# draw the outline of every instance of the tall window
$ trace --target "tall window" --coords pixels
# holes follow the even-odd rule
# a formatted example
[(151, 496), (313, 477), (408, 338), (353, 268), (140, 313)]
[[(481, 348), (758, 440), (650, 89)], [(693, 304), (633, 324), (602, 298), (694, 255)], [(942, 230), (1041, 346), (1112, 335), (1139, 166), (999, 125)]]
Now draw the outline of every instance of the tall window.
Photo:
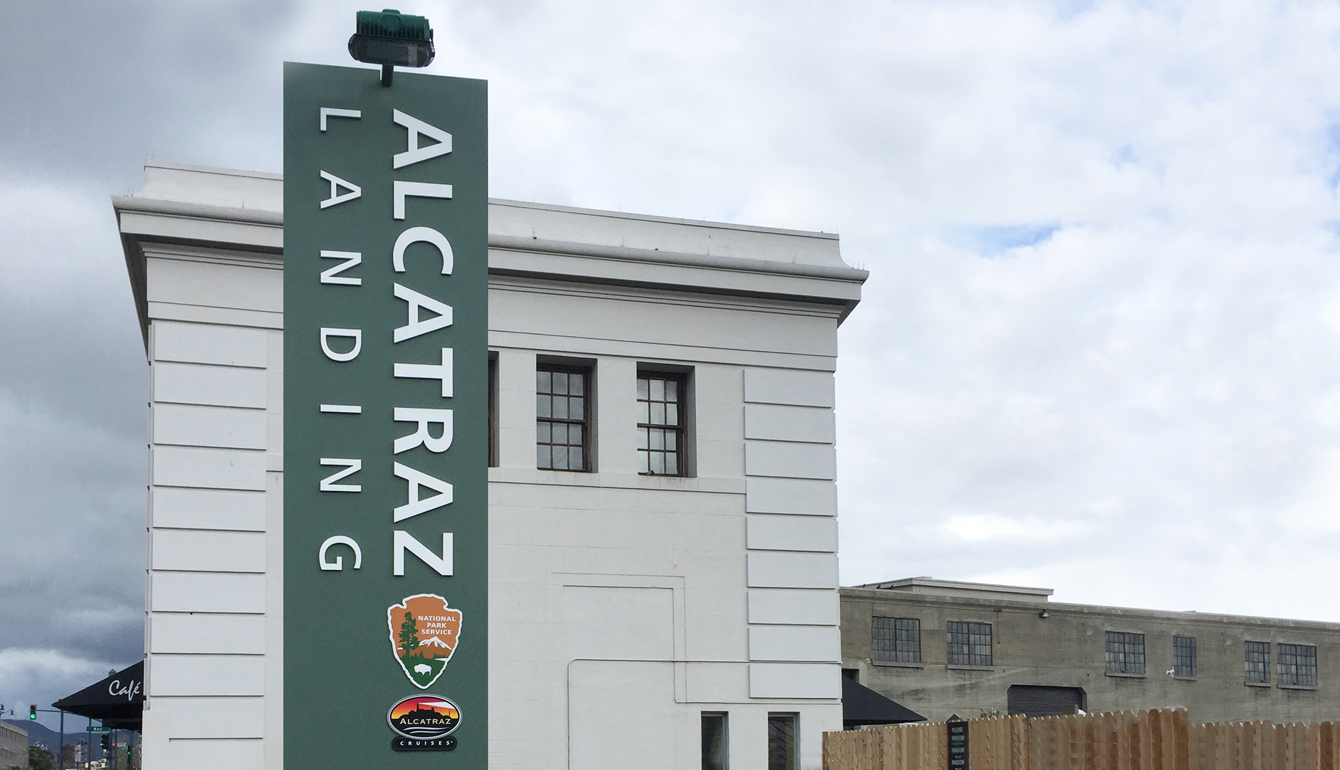
[(637, 380), (638, 435), (638, 470), (641, 475), (685, 475), (684, 434), (685, 416), (684, 401), (685, 382), (682, 376), (662, 373), (640, 372)]
[(1270, 642), (1245, 641), (1244, 645), (1245, 661), (1245, 681), (1249, 684), (1270, 684)]
[(798, 715), (793, 713), (768, 713), (768, 770), (799, 770), (797, 743), (797, 729)]
[(701, 716), (702, 744), (702, 770), (728, 770), (728, 760), (729, 748), (727, 714), (718, 712), (703, 712)]
[(1277, 661), (1280, 686), (1313, 687), (1317, 686), (1317, 647), (1312, 645), (1280, 644), (1277, 647)]
[(1107, 631), (1106, 636), (1106, 673), (1111, 674), (1145, 675), (1145, 635), (1139, 633), (1117, 632)]
[(948, 644), (947, 653), (947, 664), (954, 665), (988, 667), (992, 666), (992, 651), (991, 624), (985, 623), (950, 621), (947, 625)]
[(488, 360), (487, 406), (488, 410), (488, 467), (495, 467), (499, 466), (498, 449), (497, 391), (498, 386), (497, 377), (498, 362), (496, 354), (490, 353)]
[(585, 471), (590, 470), (590, 370), (541, 364), (537, 369), (537, 467), (543, 469)]
[(1176, 678), (1197, 678), (1197, 650), (1195, 637), (1173, 635), (1173, 642), (1174, 662), (1172, 675)]
[(920, 619), (902, 618), (872, 617), (872, 660), (876, 663), (921, 663), (920, 632)]

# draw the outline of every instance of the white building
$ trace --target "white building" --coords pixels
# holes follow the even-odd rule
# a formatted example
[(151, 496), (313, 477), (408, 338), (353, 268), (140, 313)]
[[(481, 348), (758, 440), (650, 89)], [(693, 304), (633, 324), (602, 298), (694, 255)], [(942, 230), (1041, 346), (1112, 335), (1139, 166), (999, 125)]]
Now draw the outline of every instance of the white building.
[[(822, 731), (841, 729), (833, 388), (838, 324), (856, 306), (866, 273), (843, 264), (835, 235), (707, 223), (503, 201), (490, 202), (489, 289), (495, 441), (490, 480), (490, 755), (494, 768), (700, 768), (705, 740), (724, 728), (730, 768), (769, 768), (769, 732), (777, 752), (789, 724), (795, 728), (796, 768), (819, 768)], [(140, 193), (113, 199), (151, 368), (144, 768), (279, 768), (282, 764), (282, 328), (282, 180), (276, 175), (150, 163)], [(565, 376), (583, 400), (582, 419), (544, 418), (536, 388), (555, 387)], [(672, 450), (640, 449), (639, 437), (675, 441)], [(663, 401), (684, 419), (652, 423)], [(550, 470), (567, 459), (586, 470)], [(640, 473), (663, 462), (666, 475)]]
[(0, 721), (0, 770), (27, 770), (29, 763), (28, 753), (29, 743), (27, 731), (9, 723)]

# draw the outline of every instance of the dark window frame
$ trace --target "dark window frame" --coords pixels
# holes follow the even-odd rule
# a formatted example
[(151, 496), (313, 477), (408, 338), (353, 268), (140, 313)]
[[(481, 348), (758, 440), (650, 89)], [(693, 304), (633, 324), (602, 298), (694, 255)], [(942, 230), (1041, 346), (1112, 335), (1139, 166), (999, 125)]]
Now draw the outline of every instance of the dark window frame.
[(990, 668), (994, 666), (992, 623), (974, 621), (946, 621), (947, 647), (947, 665), (976, 668)]
[[(688, 430), (690, 378), (686, 372), (659, 369), (654, 367), (638, 367), (635, 391), (638, 465), (638, 475), (682, 477), (689, 476)], [(665, 392), (670, 383), (674, 383), (675, 398), (672, 402)], [(674, 472), (664, 470), (673, 456)], [(656, 397), (656, 383), (661, 383), (660, 399)], [(667, 438), (676, 445), (673, 449), (666, 448)], [(657, 409), (659, 405), (661, 414), (658, 422)], [(672, 423), (669, 416), (672, 411), (675, 417)]]
[(1197, 653), (1197, 646), (1196, 637), (1174, 634), (1172, 638), (1173, 642), (1173, 677), (1177, 679), (1196, 679), (1198, 674)]
[[(701, 732), (702, 766), (703, 770), (729, 770), (729, 712), (711, 711), (703, 711), (700, 718)], [(719, 731), (713, 726), (719, 724)]]
[(1250, 685), (1268, 686), (1271, 682), (1271, 642), (1244, 640), (1244, 666), (1245, 684)]
[(878, 664), (905, 665), (917, 665), (922, 664), (920, 622), (919, 618), (908, 618), (877, 616), (872, 616), (871, 632), (872, 662)]
[(498, 356), (496, 352), (490, 351), (488, 356), (487, 383), (488, 388), (487, 399), (488, 421), (488, 467), (499, 467), (498, 429)]
[(1144, 633), (1107, 630), (1105, 634), (1105, 673), (1110, 676), (1145, 676), (1147, 659)]
[[(537, 456), (536, 469), (582, 473), (594, 472), (592, 447), (593, 437), (594, 405), (593, 400), (595, 366), (572, 363), (558, 363), (541, 360), (537, 362), (536, 371), (537, 427), (536, 446)], [(576, 394), (553, 392), (557, 389), (551, 377), (556, 374), (582, 376), (582, 392), (580, 396), (583, 416), (579, 419), (553, 416), (555, 398), (564, 396), (564, 414), (569, 412), (571, 400)], [(558, 446), (572, 448), (580, 446), (581, 468), (571, 468), (571, 452), (567, 459), (567, 467), (554, 467), (552, 450)], [(581, 445), (570, 443), (570, 426), (580, 426)], [(553, 428), (562, 425), (565, 439), (562, 444), (553, 442)], [(549, 465), (544, 464), (540, 451), (541, 447), (549, 447)], [(545, 373), (551, 376), (547, 391), (541, 389)], [(544, 398), (549, 398), (549, 409), (542, 408)]]
[(1317, 673), (1317, 645), (1278, 643), (1276, 647), (1278, 687), (1316, 688), (1318, 679)]
[(800, 766), (799, 713), (793, 712), (768, 712), (768, 770), (799, 770)]

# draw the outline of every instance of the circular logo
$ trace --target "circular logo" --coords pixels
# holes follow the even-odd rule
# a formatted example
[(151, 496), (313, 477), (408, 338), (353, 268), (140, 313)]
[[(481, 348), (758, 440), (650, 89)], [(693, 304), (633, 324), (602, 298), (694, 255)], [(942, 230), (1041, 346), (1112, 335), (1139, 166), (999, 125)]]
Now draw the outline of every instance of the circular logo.
[(461, 720), (460, 711), (455, 703), (443, 697), (432, 695), (416, 695), (401, 699), (390, 708), (387, 716), (388, 724), (395, 733), (406, 738), (421, 740), (432, 740), (447, 736), (459, 726)]

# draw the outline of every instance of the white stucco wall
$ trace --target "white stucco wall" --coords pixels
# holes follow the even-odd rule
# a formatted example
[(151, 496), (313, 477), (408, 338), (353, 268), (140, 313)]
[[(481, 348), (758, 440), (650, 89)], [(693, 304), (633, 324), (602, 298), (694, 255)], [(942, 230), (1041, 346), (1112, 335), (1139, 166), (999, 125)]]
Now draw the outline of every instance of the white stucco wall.
[[(856, 303), (863, 274), (840, 263), (836, 237), (496, 201), (490, 204), (490, 347), (498, 359), (498, 467), (490, 468), (490, 756), (498, 768), (698, 768), (701, 712), (728, 712), (732, 767), (765, 767), (768, 713), (799, 713), (802, 768), (819, 768), (822, 730), (841, 729), (839, 665), (833, 384), (837, 324)], [(274, 176), (151, 163), (140, 194), (115, 199), (152, 367), (149, 436), (151, 456), (146, 641), (145, 768), (279, 768), (282, 764), (282, 181)], [(535, 468), (535, 369), (538, 356), (583, 360), (595, 371), (594, 473), (547, 471)], [(638, 365), (671, 366), (688, 373), (691, 409), (689, 477), (649, 477), (636, 474), (635, 388)]]

